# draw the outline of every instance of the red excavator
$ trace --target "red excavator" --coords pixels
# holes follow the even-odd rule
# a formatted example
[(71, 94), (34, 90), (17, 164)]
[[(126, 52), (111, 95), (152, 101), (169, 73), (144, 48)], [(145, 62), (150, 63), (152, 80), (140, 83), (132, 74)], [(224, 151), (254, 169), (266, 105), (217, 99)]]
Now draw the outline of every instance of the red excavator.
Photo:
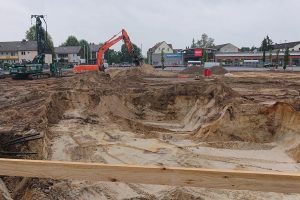
[[(141, 64), (141, 60), (142, 60), (134, 51), (134, 49), (129, 37), (127, 33), (123, 28), (122, 31), (117, 34), (115, 35), (103, 44), (99, 49), (97, 53), (97, 60), (95, 65), (79, 65), (74, 67), (75, 74), (76, 73), (78, 73), (88, 71), (95, 71), (97, 70), (104, 71), (104, 55), (107, 50), (112, 46), (121, 40), (123, 40), (128, 50), (129, 54), (133, 57), (133, 61), (136, 66), (138, 66)], [(121, 33), (120, 37), (119, 35), (118, 37), (119, 33)]]

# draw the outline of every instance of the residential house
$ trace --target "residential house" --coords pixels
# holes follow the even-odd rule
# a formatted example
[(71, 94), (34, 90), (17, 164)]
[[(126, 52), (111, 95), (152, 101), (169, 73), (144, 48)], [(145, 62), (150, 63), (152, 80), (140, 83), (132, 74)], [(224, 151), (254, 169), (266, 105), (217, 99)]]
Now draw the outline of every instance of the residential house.
[(98, 51), (101, 46), (102, 45), (93, 44), (93, 43), (89, 45), (90, 47), (91, 55), (91, 59), (90, 57), (91, 62), (96, 63), (97, 55)]
[(169, 44), (164, 41), (156, 44), (151, 48), (148, 50), (147, 55), (148, 63), (149, 63), (155, 66), (162, 66), (161, 59), (161, 55), (163, 51), (164, 54), (164, 66), (179, 66), (183, 65), (183, 57), (181, 51), (180, 52), (177, 48), (174, 52), (172, 44)]
[(289, 48), (290, 51), (300, 51), (300, 41), (295, 41), (297, 42), (290, 42), (286, 43), (274, 44), (273, 46), (273, 50), (276, 50), (285, 51), (286, 48)]
[[(69, 64), (79, 64), (82, 62), (81, 58), (83, 55), (83, 48), (82, 50), (81, 46), (63, 46), (61, 47), (55, 47), (55, 55), (57, 60), (63, 61)], [(83, 62), (85, 62), (84, 60)]]
[[(21, 41), (0, 42), (0, 62), (4, 63), (8, 63), (12, 64), (17, 63), (29, 62), (33, 60), (37, 54), (37, 42), (35, 41), (29, 41), (23, 40)], [(45, 55), (45, 63), (49, 64), (52, 63), (52, 57), (51, 50), (48, 49), (46, 54)]]

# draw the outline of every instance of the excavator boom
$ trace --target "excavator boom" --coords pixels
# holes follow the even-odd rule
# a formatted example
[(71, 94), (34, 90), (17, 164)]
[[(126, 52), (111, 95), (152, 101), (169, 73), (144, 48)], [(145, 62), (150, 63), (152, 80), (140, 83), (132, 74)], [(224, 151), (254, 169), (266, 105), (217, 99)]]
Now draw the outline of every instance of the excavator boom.
[[(133, 58), (135, 65), (140, 65), (140, 58), (135, 54), (133, 46), (127, 33), (123, 28), (122, 31), (112, 37), (102, 45), (99, 49), (97, 53), (97, 56), (96, 65), (79, 65), (74, 67), (75, 74), (76, 73), (78, 73), (86, 71), (95, 71), (97, 70), (104, 71), (104, 65), (103, 67), (104, 61), (104, 55), (107, 50), (112, 46), (117, 43), (121, 40), (123, 40), (127, 48), (129, 53)], [(119, 37), (118, 34), (121, 33), (121, 34)]]

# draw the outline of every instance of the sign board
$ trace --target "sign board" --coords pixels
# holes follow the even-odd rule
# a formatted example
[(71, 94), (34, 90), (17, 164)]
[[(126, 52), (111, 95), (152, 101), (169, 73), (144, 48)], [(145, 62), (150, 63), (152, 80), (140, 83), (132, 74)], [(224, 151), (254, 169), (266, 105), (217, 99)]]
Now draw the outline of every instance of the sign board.
[(169, 58), (175, 58), (182, 57), (182, 54), (180, 53), (176, 53), (178, 54), (166, 54), (166, 57)]
[(194, 56), (197, 57), (202, 57), (203, 55), (203, 50), (199, 48), (195, 48), (197, 49), (194, 49)]

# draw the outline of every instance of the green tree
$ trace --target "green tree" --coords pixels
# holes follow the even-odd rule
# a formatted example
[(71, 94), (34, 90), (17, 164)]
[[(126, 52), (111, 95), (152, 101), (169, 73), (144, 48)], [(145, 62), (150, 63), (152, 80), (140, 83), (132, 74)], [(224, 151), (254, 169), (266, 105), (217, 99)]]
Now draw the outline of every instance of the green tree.
[[(28, 41), (35, 41), (37, 40), (36, 35), (36, 26), (34, 25), (30, 27), (28, 31), (27, 29), (25, 36)], [(54, 46), (52, 38), (50, 34), (48, 33), (46, 34), (46, 32), (44, 28), (43, 29), (45, 35), (47, 35), (47, 41), (46, 41), (48, 46), (50, 49), (53, 55), (54, 55)]]
[(214, 39), (209, 37), (208, 36), (206, 33), (204, 33), (201, 35), (201, 39), (197, 41), (196, 46), (202, 48), (210, 48), (215, 46), (214, 43)]
[(191, 46), (191, 48), (196, 48), (197, 46), (195, 42), (195, 39), (193, 38)]
[(249, 52), (250, 51), (250, 47), (242, 47), (241, 50), (241, 52)]
[(71, 35), (72, 36), (69, 36), (66, 40), (61, 46), (80, 46), (80, 44), (78, 40), (75, 36)]
[(290, 53), (289, 52), (289, 48), (286, 48), (284, 55), (284, 64), (283, 69), (286, 70), (286, 68), (289, 63), (289, 59)]
[(111, 65), (111, 64), (116, 63), (121, 63), (121, 52), (116, 51), (112, 49), (108, 49), (105, 53), (104, 55), (104, 59), (108, 62), (107, 63)]
[(206, 50), (204, 50), (203, 53), (202, 62), (204, 63), (208, 61), (208, 54)]
[[(263, 40), (261, 44), (260, 50), (263, 51), (263, 57), (262, 59), (265, 64), (266, 58), (266, 51), (269, 51), (271, 55), (271, 51), (273, 50), (273, 41), (269, 38), (268, 34)], [(270, 60), (271, 62), (271, 59)]]
[(164, 63), (165, 65), (164, 51), (163, 49), (161, 52), (161, 59), (162, 69), (166, 68), (165, 67)]
[(91, 57), (90, 45), (89, 44), (86, 40), (83, 39), (79, 41), (79, 43), (81, 47), (83, 50), (83, 58), (85, 58), (87, 63), (89, 63), (89, 61)]
[(263, 56), (262, 60), (265, 64), (266, 58), (266, 53), (268, 44), (266, 38), (264, 38), (261, 45), (260, 50), (263, 51)]
[[(121, 47), (121, 53), (120, 51), (121, 60), (120, 58), (121, 62), (127, 62), (132, 63), (133, 61), (132, 57), (129, 53), (127, 48), (125, 44), (124, 43)], [(137, 57), (142, 57), (141, 52), (141, 50), (137, 45), (133, 44), (132, 43), (135, 55), (139, 56)]]
[(273, 50), (273, 41), (269, 38), (268, 34), (266, 37), (267, 47), (268, 52), (269, 50)]

